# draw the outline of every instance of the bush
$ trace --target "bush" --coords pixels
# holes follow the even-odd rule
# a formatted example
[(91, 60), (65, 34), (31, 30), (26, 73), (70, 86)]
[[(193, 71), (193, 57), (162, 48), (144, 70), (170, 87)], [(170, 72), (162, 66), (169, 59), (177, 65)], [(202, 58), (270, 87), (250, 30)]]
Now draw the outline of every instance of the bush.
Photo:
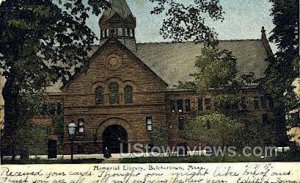
[(152, 145), (157, 146), (168, 146), (168, 133), (166, 128), (156, 127), (155, 126), (152, 130), (151, 134), (150, 135), (151, 140), (152, 144)]

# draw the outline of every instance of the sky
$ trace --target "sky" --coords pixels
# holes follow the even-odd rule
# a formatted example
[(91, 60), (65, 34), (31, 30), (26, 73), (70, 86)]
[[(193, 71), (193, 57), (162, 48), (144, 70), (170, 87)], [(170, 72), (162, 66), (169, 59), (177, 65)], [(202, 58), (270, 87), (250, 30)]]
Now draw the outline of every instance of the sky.
[[(222, 22), (218, 21), (214, 21), (207, 19), (209, 25), (215, 28), (215, 30), (219, 35), (219, 40), (240, 39), (260, 39), (261, 35), (261, 29), (263, 25), (268, 33), (272, 30), (274, 26), (272, 22), (272, 17), (270, 16), (272, 4), (267, 0), (220, 0), (221, 5), (222, 5), (225, 12), (224, 16), (225, 20)], [(155, 4), (152, 3), (148, 0), (127, 0), (127, 2), (137, 20), (136, 36), (137, 42), (159, 42), (164, 41), (162, 37), (159, 33), (159, 29), (161, 28), (164, 15), (151, 15), (150, 12)], [(87, 24), (94, 30), (97, 35), (99, 34), (98, 17), (92, 16)], [(195, 0), (176, 0), (179, 2), (189, 3), (193, 3)]]

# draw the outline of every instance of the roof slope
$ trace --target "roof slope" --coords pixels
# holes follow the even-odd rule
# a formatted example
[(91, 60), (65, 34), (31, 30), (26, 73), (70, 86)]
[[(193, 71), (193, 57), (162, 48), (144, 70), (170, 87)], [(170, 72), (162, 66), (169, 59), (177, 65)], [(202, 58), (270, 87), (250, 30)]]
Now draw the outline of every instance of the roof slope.
[[(189, 76), (191, 74), (197, 71), (194, 65), (197, 56), (201, 55), (201, 48), (203, 48), (203, 43), (196, 44), (192, 42), (188, 42), (184, 43), (143, 43), (137, 44), (137, 56), (155, 72), (166, 82), (168, 82), (170, 89), (180, 81), (185, 82), (193, 80), (193, 77)], [(267, 62), (264, 61), (267, 57), (267, 54), (261, 40), (233, 40), (231, 41), (220, 41), (220, 48), (230, 50), (237, 59), (237, 67), (240, 75), (244, 74), (255, 73), (255, 78), (258, 79), (264, 77), (264, 72), (267, 67)]]
[(122, 17), (123, 18), (125, 18), (129, 16), (130, 15), (132, 15), (132, 13), (126, 1), (127, 0), (110, 0), (111, 6), (111, 8), (105, 11), (103, 15), (104, 16), (107, 18), (111, 18), (116, 13)]
[[(197, 56), (201, 55), (201, 48), (203, 48), (203, 43), (194, 44), (194, 42), (174, 43), (160, 42), (162, 43), (138, 43), (136, 55), (142, 61), (164, 81), (169, 85), (169, 88), (173, 88), (180, 81), (184, 82), (193, 81), (193, 78), (189, 75), (196, 72), (198, 68), (194, 67)], [(222, 49), (226, 49), (232, 51), (234, 56), (237, 58), (237, 68), (239, 72), (239, 75), (246, 74), (253, 72), (256, 79), (262, 78), (267, 67), (267, 62), (264, 61), (267, 57), (267, 53), (262, 41), (260, 40), (224, 40), (220, 42), (219, 47)], [(47, 88), (47, 92), (60, 92), (61, 83), (57, 83), (52, 87)], [(96, 45), (89, 55), (91, 56), (100, 48)]]

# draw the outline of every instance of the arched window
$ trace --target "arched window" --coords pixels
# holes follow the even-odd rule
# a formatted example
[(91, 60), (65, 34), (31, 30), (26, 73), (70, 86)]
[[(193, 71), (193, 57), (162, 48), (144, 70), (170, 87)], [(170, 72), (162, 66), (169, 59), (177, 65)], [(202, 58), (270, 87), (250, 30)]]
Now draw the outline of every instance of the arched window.
[(96, 102), (97, 105), (102, 104), (104, 104), (104, 88), (100, 86), (98, 87), (97, 87), (95, 92)]
[(119, 104), (119, 84), (116, 82), (111, 82), (109, 85), (109, 96), (110, 104)]
[(133, 93), (132, 95), (133, 90), (131, 86), (126, 86), (124, 90), (124, 95), (125, 101), (124, 99), (125, 103), (125, 104), (129, 104), (133, 103)]

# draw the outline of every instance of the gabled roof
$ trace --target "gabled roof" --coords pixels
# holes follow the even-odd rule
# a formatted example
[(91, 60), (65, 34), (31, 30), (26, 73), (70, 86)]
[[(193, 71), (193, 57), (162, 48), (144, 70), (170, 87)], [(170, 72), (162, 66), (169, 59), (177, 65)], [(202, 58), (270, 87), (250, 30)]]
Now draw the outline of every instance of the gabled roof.
[(117, 13), (119, 15), (123, 18), (125, 19), (126, 18), (130, 15), (132, 15), (132, 13), (126, 1), (127, 0), (110, 0), (111, 6), (111, 8), (110, 8), (103, 13), (103, 17), (105, 17), (109, 19), (110, 18)]
[[(142, 61), (141, 61), (139, 57), (137, 57), (134, 53), (121, 43), (118, 39), (114, 38), (110, 38), (98, 48), (95, 50), (93, 50), (93, 52), (91, 55), (91, 61), (94, 61), (94, 57), (95, 58), (100, 54), (103, 49), (105, 49), (105, 45), (109, 44), (111, 42), (114, 44), (118, 44), (120, 47), (120, 49), (123, 49), (129, 53), (129, 55), (133, 56), (142, 67), (150, 72), (154, 77), (158, 79), (158, 81), (162, 82), (167, 88), (168, 84), (161, 78), (150, 68)], [(77, 72), (77, 73), (73, 75), (72, 79), (65, 85), (61, 85), (60, 90), (62, 90), (66, 87), (67, 87), (82, 74), (84, 74), (81, 72)], [(56, 87), (58, 86), (58, 83), (55, 83)], [(52, 87), (48, 88), (51, 89), (51, 88)], [(90, 62), (89, 64), (91, 64)]]
[[(166, 82), (167, 82), (170, 88), (178, 84), (178, 81), (186, 82), (193, 81), (193, 77), (189, 75), (197, 72), (197, 68), (194, 67), (196, 58), (201, 55), (201, 48), (203, 48), (203, 43), (186, 42), (184, 43), (143, 43), (137, 44), (137, 56), (155, 72)], [(237, 58), (237, 67), (240, 76), (244, 74), (249, 74), (253, 71), (255, 79), (259, 79), (264, 77), (264, 72), (267, 67), (267, 63), (265, 60), (267, 57), (267, 53), (262, 41), (260, 40), (224, 40), (220, 42), (219, 47), (222, 49), (226, 49), (232, 51), (233, 55)]]
[[(201, 48), (203, 48), (203, 43), (194, 44), (194, 42), (176, 43), (161, 42), (159, 43), (137, 43), (137, 52), (134, 53), (139, 59), (143, 63), (152, 71), (165, 82), (167, 83), (170, 89), (174, 88), (174, 85), (178, 85), (178, 81), (186, 82), (193, 81), (193, 77), (189, 75), (197, 72), (197, 68), (194, 67), (197, 56), (201, 55)], [(268, 55), (265, 47), (263, 44), (262, 40), (256, 39), (258, 40), (221, 40), (219, 46), (223, 49), (227, 49), (233, 52), (233, 54), (237, 59), (237, 68), (239, 72), (239, 75), (248, 74), (253, 72), (256, 80), (264, 77), (264, 73), (267, 67), (267, 63), (265, 60)], [(54, 87), (49, 87), (47, 91), (50, 92), (59, 92), (59, 86), (63, 86), (58, 82)], [(99, 45), (95, 45), (90, 53), (91, 57), (99, 48)]]

